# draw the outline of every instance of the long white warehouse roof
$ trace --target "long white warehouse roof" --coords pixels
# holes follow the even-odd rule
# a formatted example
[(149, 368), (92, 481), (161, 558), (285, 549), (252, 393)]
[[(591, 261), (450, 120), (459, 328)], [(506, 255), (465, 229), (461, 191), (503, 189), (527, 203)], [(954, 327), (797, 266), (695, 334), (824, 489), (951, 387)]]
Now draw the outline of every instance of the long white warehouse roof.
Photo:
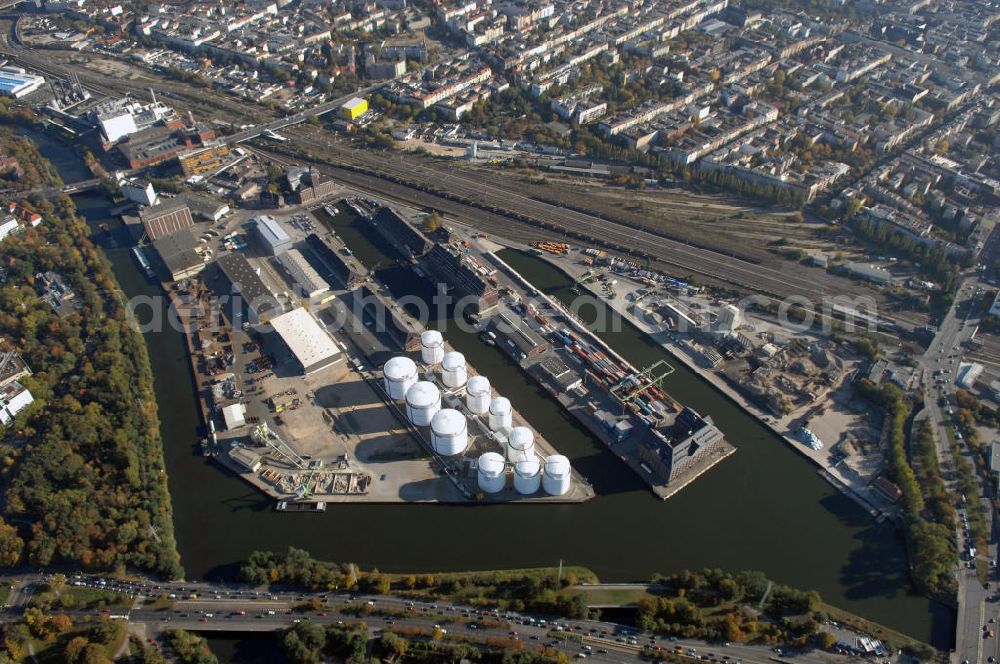
[(313, 297), (330, 290), (329, 285), (308, 262), (298, 249), (290, 249), (277, 258), (289, 273), (293, 281), (303, 290), (305, 295), (309, 297)]
[(271, 319), (270, 323), (306, 371), (329, 363), (329, 361), (340, 353), (340, 348), (310, 313), (305, 308), (301, 307)]

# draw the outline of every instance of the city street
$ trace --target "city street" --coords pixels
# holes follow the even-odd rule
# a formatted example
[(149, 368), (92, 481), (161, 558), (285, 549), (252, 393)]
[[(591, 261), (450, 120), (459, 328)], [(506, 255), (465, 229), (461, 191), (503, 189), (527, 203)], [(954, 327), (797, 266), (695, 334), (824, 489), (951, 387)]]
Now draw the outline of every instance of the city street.
[[(967, 279), (959, 289), (954, 304), (940, 324), (937, 334), (920, 361), (924, 379), (924, 409), (934, 431), (942, 475), (953, 491), (958, 478), (951, 449), (948, 426), (954, 407), (953, 400), (958, 368), (965, 352), (965, 344), (972, 338), (979, 321), (970, 312), (971, 304), (979, 286), (975, 279)], [(986, 628), (996, 629), (995, 621), (1000, 619), (1000, 605), (993, 594), (980, 581), (974, 564), (970, 568), (968, 551), (971, 543), (967, 526), (957, 520), (955, 526), (960, 558), (957, 574), (958, 588), (958, 614), (956, 632), (955, 660), (964, 664), (994, 663), (1000, 655), (997, 637), (985, 638)], [(991, 509), (987, 517), (989, 551), (976, 551), (977, 556), (992, 561), (996, 560), (997, 549)], [(969, 463), (973, 463), (971, 452), (963, 442), (959, 440), (959, 447)], [(983, 485), (982, 496), (984, 505), (989, 506), (993, 497)], [(990, 566), (990, 579), (995, 580), (997, 568)], [(942, 408), (938, 402), (942, 397), (949, 404)], [(960, 508), (960, 519), (965, 510)]]

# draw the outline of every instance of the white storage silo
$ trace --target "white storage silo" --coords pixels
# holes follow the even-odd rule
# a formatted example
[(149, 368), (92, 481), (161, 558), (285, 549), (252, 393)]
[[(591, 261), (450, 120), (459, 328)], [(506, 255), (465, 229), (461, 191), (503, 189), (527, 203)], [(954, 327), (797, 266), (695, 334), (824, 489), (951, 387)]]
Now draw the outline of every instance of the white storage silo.
[(489, 408), (489, 426), (491, 430), (496, 431), (509, 429), (512, 424), (512, 406), (510, 401), (506, 397), (498, 396), (491, 400)]
[(407, 391), (417, 380), (417, 368), (415, 362), (406, 356), (397, 356), (388, 360), (383, 367), (384, 377), (384, 386), (391, 399), (398, 400), (404, 399)]
[(533, 454), (531, 457), (522, 458), (515, 463), (514, 470), (514, 478), (513, 482), (515, 490), (522, 495), (530, 495), (535, 494), (539, 490), (542, 478), (541, 464)]
[(444, 456), (453, 456), (461, 453), (466, 449), (468, 442), (467, 424), (465, 416), (457, 410), (451, 409), (441, 409), (431, 419), (432, 444), (435, 451)]
[(571, 468), (569, 460), (564, 455), (554, 455), (546, 459), (542, 481), (545, 492), (554, 496), (560, 496), (565, 494), (569, 491), (571, 484)]
[(436, 385), (427, 381), (418, 381), (409, 388), (405, 395), (407, 417), (411, 423), (417, 426), (429, 426), (433, 417), (441, 408), (441, 399), (440, 392)]
[(505, 488), (506, 480), (504, 459), (500, 454), (493, 452), (487, 452), (480, 456), (478, 462), (478, 483), (479, 489), (486, 493), (492, 494), (501, 491)]
[(507, 452), (507, 457), (510, 462), (515, 462), (524, 456), (529, 457), (533, 456), (534, 452), (534, 439), (533, 432), (526, 427), (519, 426), (511, 429), (508, 435)]
[(435, 365), (441, 362), (445, 353), (444, 348), (444, 341), (441, 332), (434, 330), (426, 330), (421, 335), (421, 358), (424, 364)]
[(491, 404), (491, 388), (490, 383), (487, 377), (480, 375), (470, 377), (466, 385), (466, 407), (473, 413), (480, 415), (487, 413)]
[(467, 378), (467, 370), (464, 355), (458, 352), (449, 352), (444, 354), (441, 362), (442, 368), (442, 380), (447, 387), (456, 388), (465, 385)]

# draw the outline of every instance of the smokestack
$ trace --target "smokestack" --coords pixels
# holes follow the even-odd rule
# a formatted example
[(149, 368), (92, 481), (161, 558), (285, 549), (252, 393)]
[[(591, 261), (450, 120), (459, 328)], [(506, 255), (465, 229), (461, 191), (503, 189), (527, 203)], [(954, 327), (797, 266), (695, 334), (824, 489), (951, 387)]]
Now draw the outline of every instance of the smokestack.
[(154, 105), (157, 104), (157, 100), (155, 94), (155, 92), (152, 87), (149, 90), (151, 95), (152, 101)]
[(188, 108), (188, 114), (190, 122), (190, 127), (194, 128), (196, 124), (193, 115), (192, 111)]

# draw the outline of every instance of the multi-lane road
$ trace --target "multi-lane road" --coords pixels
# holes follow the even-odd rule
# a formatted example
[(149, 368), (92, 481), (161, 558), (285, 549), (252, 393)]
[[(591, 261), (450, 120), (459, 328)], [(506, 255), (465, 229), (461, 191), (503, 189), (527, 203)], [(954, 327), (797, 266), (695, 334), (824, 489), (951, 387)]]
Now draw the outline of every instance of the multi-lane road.
[[(581, 655), (602, 662), (621, 662), (637, 658), (645, 647), (678, 652), (694, 662), (702, 660), (733, 664), (768, 664), (790, 660), (804, 664), (833, 664), (847, 658), (820, 651), (779, 654), (769, 647), (660, 637), (604, 621), (566, 619), (525, 615), (499, 610), (487, 610), (441, 602), (415, 601), (393, 596), (335, 592), (313, 592), (241, 585), (179, 582), (161, 584), (148, 580), (123, 581), (90, 576), (69, 578), (68, 583), (109, 590), (130, 597), (131, 608), (68, 612), (77, 619), (102, 616), (129, 622), (133, 630), (153, 639), (167, 629), (178, 628), (202, 632), (278, 632), (304, 619), (321, 624), (350, 624), (363, 619), (372, 635), (396, 628), (418, 629), (427, 634), (443, 629), (443, 639), (458, 636), (463, 640), (511, 644), (530, 648), (548, 646), (575, 658)], [(15, 578), (14, 588), (0, 615), (0, 620), (9, 619), (22, 611), (36, 588), (50, 579), (46, 574), (25, 574)], [(323, 604), (319, 610), (303, 608), (316, 598)]]
[[(949, 425), (953, 412), (952, 399), (956, 385), (958, 368), (963, 358), (965, 344), (973, 337), (979, 321), (973, 310), (973, 303), (981, 287), (973, 277), (962, 283), (956, 295), (955, 302), (940, 324), (934, 339), (920, 361), (924, 379), (924, 406), (938, 445), (938, 456), (945, 479), (952, 487), (957, 479), (951, 451)], [(958, 582), (958, 611), (955, 658), (959, 662), (971, 664), (986, 664), (1000, 660), (1000, 644), (997, 637), (987, 637), (987, 629), (997, 629), (996, 623), (1000, 618), (1000, 604), (992, 589), (983, 585), (974, 564), (969, 565), (968, 549), (973, 545), (966, 520), (967, 516), (963, 507), (959, 514), (961, 522), (955, 521), (956, 539), (962, 559), (956, 573)], [(982, 502), (987, 510), (988, 551), (977, 551), (977, 555), (989, 559), (990, 580), (996, 582), (998, 572), (991, 562), (997, 559), (997, 545), (993, 521), (992, 496), (987, 486), (980, 483)], [(960, 440), (959, 448), (970, 464), (974, 463), (971, 450)], [(942, 397), (947, 406), (938, 405)]]

